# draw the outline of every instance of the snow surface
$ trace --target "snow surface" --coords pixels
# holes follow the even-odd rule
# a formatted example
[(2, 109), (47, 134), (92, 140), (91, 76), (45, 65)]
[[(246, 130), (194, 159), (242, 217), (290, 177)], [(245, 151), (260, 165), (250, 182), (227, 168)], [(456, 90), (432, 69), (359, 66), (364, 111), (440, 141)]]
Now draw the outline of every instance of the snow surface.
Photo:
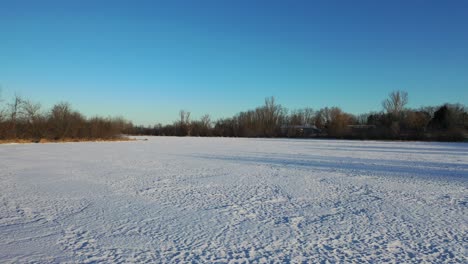
[(197, 138), (155, 137), (145, 141), (122, 142), (0, 145), (0, 262), (126, 262), (261, 263), (283, 262), (300, 263), (405, 262), (468, 263), (468, 143), (438, 143), (265, 139)]

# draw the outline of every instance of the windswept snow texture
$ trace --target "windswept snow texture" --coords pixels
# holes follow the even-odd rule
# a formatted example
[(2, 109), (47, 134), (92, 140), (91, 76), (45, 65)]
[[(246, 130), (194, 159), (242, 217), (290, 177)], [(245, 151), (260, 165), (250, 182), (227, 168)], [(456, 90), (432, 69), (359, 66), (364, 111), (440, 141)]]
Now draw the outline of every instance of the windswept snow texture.
[(468, 229), (468, 144), (313, 140), (202, 138), (178, 138), (156, 137), (146, 141), (95, 143), (0, 145), (0, 262), (104, 262), (126, 263), (130, 262), (257, 263), (326, 263), (401, 262), (467, 263)]

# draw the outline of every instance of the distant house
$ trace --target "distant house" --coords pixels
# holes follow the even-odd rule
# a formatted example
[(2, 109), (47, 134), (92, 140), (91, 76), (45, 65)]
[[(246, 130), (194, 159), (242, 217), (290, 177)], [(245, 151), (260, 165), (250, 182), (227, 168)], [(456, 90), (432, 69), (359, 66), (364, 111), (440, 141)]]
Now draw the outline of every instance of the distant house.
[(293, 137), (315, 137), (321, 134), (322, 131), (319, 129), (314, 125), (310, 125), (306, 124), (307, 125), (282, 125), (281, 128), (281, 132), (284, 136)]
[(350, 128), (351, 135), (357, 137), (371, 134), (372, 133), (375, 131), (376, 127), (375, 125), (348, 125), (349, 130)]

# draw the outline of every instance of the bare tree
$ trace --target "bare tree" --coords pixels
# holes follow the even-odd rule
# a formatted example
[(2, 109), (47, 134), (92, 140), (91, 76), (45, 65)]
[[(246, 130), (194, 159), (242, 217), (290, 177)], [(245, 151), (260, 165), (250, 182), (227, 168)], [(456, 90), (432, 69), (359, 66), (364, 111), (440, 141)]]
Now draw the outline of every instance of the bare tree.
[(195, 120), (191, 122), (190, 123), (190, 135), (193, 136), (201, 136), (205, 137), (207, 136), (211, 136), (211, 121), (210, 116), (207, 114), (200, 118), (200, 120)]
[(211, 118), (209, 114), (206, 114), (201, 117), (200, 121), (204, 129), (207, 130), (211, 129)]
[(303, 114), (303, 124), (306, 125), (310, 125), (314, 123), (314, 110), (312, 108), (308, 107), (307, 107), (302, 110)]
[(211, 118), (209, 114), (206, 114), (201, 117), (201, 121), (204, 126), (204, 127), (209, 128), (211, 127)]
[(53, 106), (50, 117), (51, 125), (54, 132), (55, 138), (53, 139), (61, 139), (66, 137), (71, 125), (71, 118), (70, 118), (72, 111), (70, 106), (69, 103), (62, 102)]
[(284, 110), (281, 105), (277, 104), (274, 97), (266, 98), (264, 107), (258, 111), (260, 115), (263, 124), (264, 136), (270, 137), (276, 135), (276, 130), (279, 129), (280, 123), (282, 119)]
[(314, 122), (317, 127), (321, 129), (323, 129), (332, 121), (332, 117), (331, 113), (333, 108), (333, 106), (331, 110), (329, 107), (326, 107), (321, 109), (316, 113)]
[(190, 117), (191, 113), (190, 112), (185, 110), (181, 110), (179, 113), (180, 119), (178, 126), (178, 130), (179, 130), (177, 134), (180, 136), (190, 136), (191, 132), (190, 125)]
[(23, 104), (23, 100), (22, 97), (16, 94), (15, 95), (13, 99), (13, 102), (9, 104), (10, 108), (10, 117), (12, 121), (16, 121), (16, 119), (20, 113), (22, 102)]
[(17, 138), (17, 123), (18, 117), (21, 113), (21, 109), (23, 101), (23, 99), (17, 94), (16, 93), (13, 99), (13, 102), (9, 104), (10, 112), (11, 131), (12, 135), (13, 138)]
[(404, 91), (393, 91), (393, 92), (389, 94), (389, 98), (388, 98), (381, 103), (383, 107), (386, 112), (395, 115), (399, 115), (404, 109), (404, 108), (408, 102), (408, 93)]
[(35, 103), (29, 100), (24, 100), (23, 103), (23, 108), (25, 117), (28, 123), (33, 123), (36, 121), (40, 114), (41, 104), (39, 103)]
[(40, 138), (42, 135), (42, 131), (40, 131), (40, 124), (42, 120), (41, 113), (40, 115), (41, 106), (39, 103), (35, 103), (29, 100), (24, 100), (23, 103), (23, 111), (24, 117), (27, 127), (28, 132), (27, 130), (28, 135), (34, 138)]
[(301, 110), (292, 110), (288, 117), (288, 121), (287, 123), (291, 126), (304, 125), (305, 121), (304, 112)]

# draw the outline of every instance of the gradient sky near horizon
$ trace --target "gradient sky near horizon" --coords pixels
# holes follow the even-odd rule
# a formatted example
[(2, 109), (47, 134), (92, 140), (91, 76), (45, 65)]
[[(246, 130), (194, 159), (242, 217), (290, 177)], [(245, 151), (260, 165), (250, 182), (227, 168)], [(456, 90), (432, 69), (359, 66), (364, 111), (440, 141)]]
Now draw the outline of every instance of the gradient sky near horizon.
[(176, 119), (180, 109), (191, 110), (193, 119), (209, 112), (214, 119), (228, 116), (261, 105), (267, 96), (275, 96), (278, 102), (288, 108), (336, 106), (354, 114), (381, 110), (381, 102), (393, 90), (406, 90), (409, 94), (410, 106), (437, 105), (447, 102), (468, 104), (468, 1), (333, 1), (246, 1), (242, 0), (210, 1), (117, 1), (48, 1), (0, 0), (0, 85), (3, 99), (8, 100), (16, 93), (41, 103), (46, 108), (59, 101), (68, 101), (76, 109), (87, 115), (120, 115), (139, 124), (170, 123)]

